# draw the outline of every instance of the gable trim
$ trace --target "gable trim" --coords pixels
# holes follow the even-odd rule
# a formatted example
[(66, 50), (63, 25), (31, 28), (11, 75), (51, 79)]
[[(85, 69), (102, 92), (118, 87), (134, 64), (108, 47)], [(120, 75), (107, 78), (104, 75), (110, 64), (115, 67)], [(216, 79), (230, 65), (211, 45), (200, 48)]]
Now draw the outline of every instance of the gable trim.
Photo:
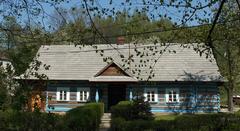
[(115, 65), (127, 76), (129, 77), (133, 77), (133, 75), (129, 73), (129, 72), (125, 70), (119, 65), (114, 62), (112, 62), (110, 63), (103, 68), (96, 74), (95, 73), (94, 77), (98, 77), (99, 76), (110, 67), (110, 66)]

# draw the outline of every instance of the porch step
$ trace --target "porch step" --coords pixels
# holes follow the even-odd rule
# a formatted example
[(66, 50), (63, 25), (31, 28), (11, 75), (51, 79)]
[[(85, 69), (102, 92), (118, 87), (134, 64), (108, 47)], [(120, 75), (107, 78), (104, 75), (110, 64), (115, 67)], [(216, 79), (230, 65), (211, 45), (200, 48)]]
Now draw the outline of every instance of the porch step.
[(111, 113), (104, 113), (104, 114), (101, 119), (100, 130), (101, 131), (108, 131), (106, 130), (110, 129), (111, 123)]

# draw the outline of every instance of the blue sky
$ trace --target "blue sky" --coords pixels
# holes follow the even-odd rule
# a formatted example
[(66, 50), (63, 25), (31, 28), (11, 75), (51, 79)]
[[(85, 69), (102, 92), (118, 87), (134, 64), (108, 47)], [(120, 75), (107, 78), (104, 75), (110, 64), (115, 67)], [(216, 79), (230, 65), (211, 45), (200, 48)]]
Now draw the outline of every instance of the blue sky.
[[(47, 3), (41, 3), (44, 11), (44, 16), (42, 11), (38, 16), (34, 16), (30, 18), (32, 18), (32, 22), (39, 25), (47, 27), (49, 25), (49, 21), (54, 18), (54, 13), (55, 7), (58, 8), (60, 7), (68, 10), (72, 8), (73, 7), (79, 8), (84, 4), (82, 0), (69, 0), (69, 2), (65, 1), (60, 3), (53, 6), (51, 4)], [(176, 22), (180, 26), (181, 22), (185, 9), (183, 8), (176, 9), (175, 7), (171, 7), (155, 5), (150, 5), (148, 10), (147, 13), (149, 17), (152, 17), (152, 20), (156, 20), (161, 18), (165, 16), (170, 17), (171, 17), (173, 22)], [(129, 0), (133, 3), (132, 4), (128, 3), (126, 4), (125, 0), (112, 0), (112, 4), (109, 4), (111, 0), (94, 0), (94, 2), (93, 6), (96, 6), (100, 8), (113, 9), (114, 7), (115, 11), (121, 11), (124, 9), (129, 9), (128, 13), (132, 13), (135, 9), (142, 9), (146, 7), (147, 6), (143, 4), (143, 0)], [(203, 18), (211, 18), (214, 16), (213, 15), (210, 8), (205, 8), (205, 9), (197, 11), (195, 13), (198, 17)], [(18, 21), (22, 23), (26, 23), (28, 18), (26, 14), (22, 13), (22, 17), (21, 15), (18, 19)], [(195, 6), (201, 3), (202, 5), (206, 5), (207, 3), (203, 0), (193, 0), (192, 5)], [(191, 21), (189, 20), (186, 24), (190, 26), (196, 25), (200, 24), (198, 20), (194, 19)], [(208, 12), (206, 13), (211, 15), (209, 16), (204, 16), (204, 12)], [(182, 0), (175, 0), (178, 2), (183, 2), (182, 4), (185, 4)], [(5, 7), (0, 5), (0, 9), (4, 9)], [(88, 1), (89, 7), (93, 7), (92, 6)], [(97, 12), (91, 12), (92, 15), (96, 13)], [(167, 3), (170, 1), (166, 0), (164, 1)], [(157, 9), (154, 7), (158, 7)], [(111, 15), (111, 13), (108, 14)]]
[[(110, 3), (110, 0), (96, 0), (93, 5), (101, 8), (112, 9), (114, 8), (117, 11), (121, 11), (124, 9), (129, 9), (129, 11), (130, 13), (134, 11), (136, 9), (142, 9), (147, 6), (143, 4), (142, 0), (131, 0), (132, 4), (131, 5), (128, 3), (126, 4), (125, 0), (112, 0), (112, 4), (108, 4)], [(184, 8), (181, 8), (177, 9), (174, 7), (161, 7), (157, 9), (156, 10), (154, 5), (150, 5), (149, 7), (149, 11), (147, 11), (149, 17), (153, 16), (155, 17), (151, 19), (159, 19), (164, 16), (171, 17), (173, 21), (179, 24), (180, 24), (184, 13)], [(72, 7), (82, 7), (80, 6), (84, 3), (77, 0), (72, 0), (71, 2), (67, 3), (66, 2), (60, 4), (57, 6), (69, 9)], [(212, 18), (213, 16), (210, 8), (205, 8), (205, 9), (197, 11), (196, 12), (195, 14), (199, 17), (204, 18)], [(202, 0), (193, 0), (192, 5), (193, 6), (195, 6), (199, 4), (200, 2), (203, 6), (204, 5), (208, 4)], [(191, 26), (192, 25), (198, 25), (199, 20), (194, 20), (192, 21), (188, 21), (187, 24)], [(204, 12), (210, 13), (210, 16), (204, 16)], [(53, 10), (53, 8), (47, 8), (48, 12), (54, 11)], [(89, 2), (89, 6), (91, 6), (90, 4)], [(159, 16), (160, 14), (161, 16), (161, 17)], [(180, 1), (182, 0), (178, 0)]]

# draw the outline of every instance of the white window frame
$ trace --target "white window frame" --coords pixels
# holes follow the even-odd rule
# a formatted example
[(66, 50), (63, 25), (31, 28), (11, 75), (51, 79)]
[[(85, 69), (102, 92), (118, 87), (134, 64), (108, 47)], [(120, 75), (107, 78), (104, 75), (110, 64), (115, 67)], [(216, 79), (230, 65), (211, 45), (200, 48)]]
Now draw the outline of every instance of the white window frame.
[[(56, 92), (56, 99), (57, 101), (70, 101), (70, 88), (67, 87), (59, 87), (57, 88), (57, 92)], [(60, 96), (61, 94), (60, 94), (60, 91), (65, 91), (66, 92), (66, 99), (60, 99), (61, 97)], [(62, 97), (63, 98), (63, 96)], [(62, 95), (63, 95), (63, 94)]]
[[(76, 98), (78, 102), (87, 102), (89, 100), (90, 88), (86, 87), (84, 88), (77, 88), (77, 98)], [(84, 99), (80, 100), (80, 94), (81, 90), (83, 92), (82, 96), (83, 94), (82, 98)], [(84, 97), (85, 95), (86, 92), (86, 98)]]
[[(168, 88), (167, 87), (165, 96), (166, 98), (166, 102), (169, 103), (178, 103), (179, 101), (179, 89), (177, 88)], [(170, 101), (169, 100), (169, 96), (170, 96), (169, 92), (173, 92), (174, 90), (176, 93), (176, 101)], [(172, 96), (172, 100), (173, 100), (174, 96), (173, 97), (173, 93), (170, 95)]]
[[(145, 88), (144, 93), (145, 101), (147, 101), (151, 103), (159, 102), (158, 101), (158, 89), (156, 88)], [(155, 92), (154, 93), (154, 99), (152, 102), (152, 94), (150, 93), (150, 101), (148, 101), (147, 95), (148, 97), (148, 92)]]

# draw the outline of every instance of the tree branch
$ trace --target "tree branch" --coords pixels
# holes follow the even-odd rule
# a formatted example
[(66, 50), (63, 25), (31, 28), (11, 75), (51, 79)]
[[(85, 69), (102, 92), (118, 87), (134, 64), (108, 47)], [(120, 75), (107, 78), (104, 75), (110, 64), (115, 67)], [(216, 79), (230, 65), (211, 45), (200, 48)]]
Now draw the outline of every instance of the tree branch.
[(226, 2), (226, 0), (222, 0), (220, 4), (220, 6), (217, 13), (215, 18), (213, 22), (213, 24), (210, 30), (209, 29), (209, 33), (207, 37), (208, 45), (210, 48), (214, 48), (212, 44), (211, 36), (216, 24), (219, 17), (221, 13), (221, 11), (225, 2)]

